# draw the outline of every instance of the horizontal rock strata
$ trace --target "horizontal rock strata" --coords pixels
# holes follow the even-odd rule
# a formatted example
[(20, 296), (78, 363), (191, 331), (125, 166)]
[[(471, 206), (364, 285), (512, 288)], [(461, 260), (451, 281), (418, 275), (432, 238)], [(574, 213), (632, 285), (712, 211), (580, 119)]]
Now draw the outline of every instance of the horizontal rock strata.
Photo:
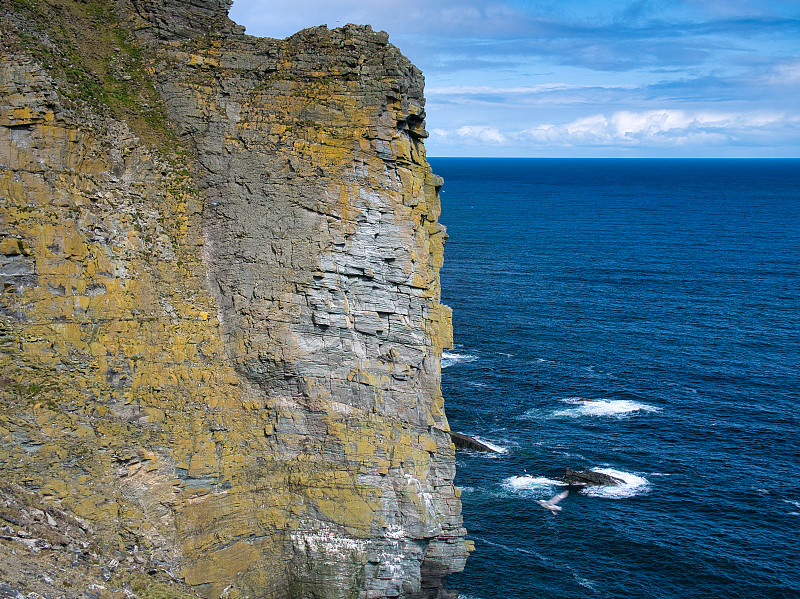
[(2, 8), (3, 49), (0, 59), (0, 368), (0, 472), (6, 481), (82, 524), (98, 555), (164, 574), (206, 597), (441, 597), (445, 575), (462, 569), (466, 555), (451, 443), (440, 388), (440, 352), (451, 343), (450, 310), (439, 303), (439, 277), (445, 233), (438, 221), (440, 181), (425, 162), (422, 74), (380, 34), (366, 27), (313, 28), (281, 41), (248, 37), (227, 19), (228, 1), (155, 0), (106, 3), (72, 0), (32, 3), (15, 0)]

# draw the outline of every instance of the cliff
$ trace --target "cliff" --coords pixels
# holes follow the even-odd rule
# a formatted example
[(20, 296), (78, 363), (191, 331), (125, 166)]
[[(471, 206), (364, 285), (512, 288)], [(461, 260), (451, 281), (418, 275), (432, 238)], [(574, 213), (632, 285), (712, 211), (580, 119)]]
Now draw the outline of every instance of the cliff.
[(455, 461), (440, 389), (440, 352), (451, 343), (450, 310), (439, 303), (439, 276), (445, 233), (438, 221), (440, 180), (425, 162), (423, 76), (382, 34), (360, 26), (307, 29), (285, 40), (251, 38), (226, 17), (230, 0), (11, 0), (0, 7), (0, 280), (3, 284), (0, 326), (0, 578), (11, 591), (72, 597), (184, 596), (286, 598), (443, 597), (445, 575), (463, 568), (467, 553), (454, 479)]

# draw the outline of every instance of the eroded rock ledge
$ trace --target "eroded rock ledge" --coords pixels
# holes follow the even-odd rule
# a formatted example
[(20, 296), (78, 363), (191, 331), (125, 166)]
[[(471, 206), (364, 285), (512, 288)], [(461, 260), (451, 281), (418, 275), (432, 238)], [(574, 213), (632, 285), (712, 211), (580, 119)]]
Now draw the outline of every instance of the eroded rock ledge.
[(451, 341), (450, 311), (439, 303), (439, 277), (445, 233), (438, 220), (440, 181), (425, 161), (423, 77), (382, 34), (361, 26), (308, 29), (285, 40), (251, 38), (227, 19), (228, 0), (132, 0), (115, 4), (72, 0), (13, 1), (2, 8), (3, 46), (0, 68), (0, 246), (2, 377), (0, 381), (0, 476), (66, 517), (77, 517), (92, 538), (93, 559), (138, 564), (149, 574), (165, 573), (207, 597), (440, 597), (445, 575), (462, 569), (467, 555), (456, 488), (454, 456), (440, 390), (440, 356)]

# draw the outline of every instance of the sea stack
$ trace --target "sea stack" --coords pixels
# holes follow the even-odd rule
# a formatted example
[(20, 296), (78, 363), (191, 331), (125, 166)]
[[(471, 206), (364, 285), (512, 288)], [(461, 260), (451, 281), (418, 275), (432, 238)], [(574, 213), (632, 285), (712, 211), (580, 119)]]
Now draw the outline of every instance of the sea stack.
[[(438, 223), (440, 180), (425, 162), (423, 76), (381, 33), (364, 26), (307, 29), (285, 40), (252, 38), (226, 18), (230, 0), (41, 0), (3, 3), (0, 67), (0, 277), (4, 286), (0, 335), (0, 467), (5, 505), (0, 524), (15, 530), (0, 541), (0, 563), (19, 565), (2, 575), (10, 589), (69, 589), (77, 596), (91, 588), (136, 588), (130, 580), (169, 588), (170, 596), (284, 598), (445, 598), (444, 578), (463, 568), (468, 551), (454, 479), (455, 460), (440, 388), (440, 353), (451, 344), (451, 311), (438, 300), (445, 229)], [(25, 539), (33, 539), (24, 557), (11, 551)]]

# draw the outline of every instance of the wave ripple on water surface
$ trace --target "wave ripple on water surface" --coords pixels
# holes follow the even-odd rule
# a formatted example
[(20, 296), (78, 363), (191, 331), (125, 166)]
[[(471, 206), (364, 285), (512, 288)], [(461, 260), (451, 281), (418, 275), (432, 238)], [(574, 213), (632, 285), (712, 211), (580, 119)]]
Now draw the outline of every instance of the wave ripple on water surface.
[[(442, 387), (451, 428), (489, 440), (508, 451), (490, 458), (473, 452), (459, 452), (456, 484), (462, 487), (464, 523), (477, 546), (463, 574), (452, 576), (450, 584), (472, 599), (582, 599), (764, 597), (779, 599), (800, 598), (800, 574), (794, 538), (800, 503), (797, 383), (800, 378), (800, 271), (798, 267), (800, 218), (800, 161), (516, 160), (431, 159), (435, 172), (445, 177), (441, 219), (449, 234), (442, 273), (443, 302), (453, 308), (455, 349), (443, 355)], [(592, 469), (624, 479), (619, 486), (583, 488), (562, 501), (555, 516), (536, 503), (559, 493), (565, 468)]]

